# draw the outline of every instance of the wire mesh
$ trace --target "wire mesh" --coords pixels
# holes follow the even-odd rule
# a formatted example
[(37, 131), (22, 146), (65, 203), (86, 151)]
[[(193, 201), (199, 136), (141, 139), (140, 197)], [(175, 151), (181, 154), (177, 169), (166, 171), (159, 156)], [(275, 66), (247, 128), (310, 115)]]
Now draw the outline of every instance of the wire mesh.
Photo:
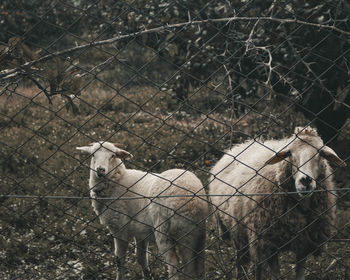
[[(348, 163), (349, 155), (349, 69), (350, 49), (349, 4), (344, 0), (316, 2), (277, 0), (266, 1), (236, 0), (171, 1), (167, 0), (132, 1), (5, 1), (0, 4), (0, 121), (0, 279), (229, 279), (304, 279), (348, 279), (350, 268), (350, 200)], [(304, 137), (310, 126), (318, 130), (317, 142)], [(124, 160), (120, 151), (131, 153), (134, 157)], [(265, 172), (271, 166), (275, 168), (274, 176)], [(301, 140), (303, 149), (292, 150)], [(89, 152), (84, 154), (75, 147), (83, 147)], [(289, 175), (282, 180), (278, 179), (285, 173)], [(225, 159), (227, 165), (219, 165)]]

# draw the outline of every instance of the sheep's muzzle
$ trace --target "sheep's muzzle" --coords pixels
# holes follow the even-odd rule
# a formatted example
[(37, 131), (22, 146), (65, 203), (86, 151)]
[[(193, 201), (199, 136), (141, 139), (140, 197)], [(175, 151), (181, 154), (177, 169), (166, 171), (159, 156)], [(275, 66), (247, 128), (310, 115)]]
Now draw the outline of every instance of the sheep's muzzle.
[(105, 168), (99, 167), (98, 167), (96, 171), (97, 172), (97, 176), (100, 177), (101, 177), (105, 176), (106, 172)]

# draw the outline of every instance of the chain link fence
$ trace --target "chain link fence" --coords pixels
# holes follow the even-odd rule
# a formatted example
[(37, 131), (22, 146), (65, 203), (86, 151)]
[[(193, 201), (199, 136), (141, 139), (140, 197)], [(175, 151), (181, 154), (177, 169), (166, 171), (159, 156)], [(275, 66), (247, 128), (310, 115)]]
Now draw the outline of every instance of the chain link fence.
[(272, 0), (266, 1), (233, 0), (171, 1), (167, 0), (131, 1), (98, 0), (94, 1), (3, 1), (0, 5), (0, 217), (0, 279), (116, 279), (243, 279), (305, 279), (350, 279), (350, 180), (348, 167), (350, 134), (349, 112), (350, 4), (345, 0), (307, 1)]

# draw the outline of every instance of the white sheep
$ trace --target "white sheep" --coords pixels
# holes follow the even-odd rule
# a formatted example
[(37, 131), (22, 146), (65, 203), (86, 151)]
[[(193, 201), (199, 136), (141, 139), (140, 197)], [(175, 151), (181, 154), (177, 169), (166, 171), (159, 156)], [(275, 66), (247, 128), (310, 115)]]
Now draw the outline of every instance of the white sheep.
[[(200, 180), (191, 172), (178, 169), (172, 169), (159, 174), (145, 172), (126, 168), (122, 161), (131, 157), (130, 153), (117, 147), (117, 145), (107, 142), (100, 142), (86, 146), (76, 148), (91, 154), (90, 177), (89, 182), (90, 196), (95, 199), (91, 201), (95, 212), (99, 217), (101, 223), (107, 226), (113, 236), (115, 245), (115, 254), (117, 258), (117, 280), (125, 279), (125, 259), (127, 247), (131, 239), (136, 240), (136, 253), (138, 262), (142, 268), (144, 278), (149, 279), (151, 277), (148, 265), (147, 251), (149, 242), (155, 241), (158, 248), (158, 254), (164, 258), (168, 268), (169, 279), (203, 279), (205, 272), (204, 260), (205, 254), (205, 241), (206, 237), (205, 220), (208, 214), (208, 206), (206, 201), (202, 196), (205, 192)], [(182, 261), (180, 265), (176, 251), (176, 247)], [(102, 200), (109, 197), (120, 198), (113, 200)], [(175, 196), (179, 197), (170, 197), (156, 198), (160, 196)], [(156, 197), (151, 199), (141, 197)]]
[[(256, 279), (261, 279), (263, 267), (267, 261), (270, 267), (272, 276), (265, 279), (277, 279), (279, 275), (279, 266), (278, 253), (287, 250), (294, 252), (296, 256), (296, 279), (300, 280), (304, 279), (305, 261), (308, 254), (318, 254), (320, 248), (331, 236), (331, 230), (334, 223), (336, 194), (332, 191), (334, 187), (331, 169), (327, 161), (333, 162), (339, 166), (346, 166), (345, 162), (340, 159), (333, 150), (325, 145), (314, 129), (297, 127), (292, 137), (279, 140), (272, 140), (261, 142), (254, 140), (235, 146), (224, 155), (211, 170), (211, 178), (209, 186), (209, 195), (221, 194), (229, 196), (214, 196), (210, 198), (216, 210), (221, 236), (232, 239), (237, 251), (237, 279), (244, 279), (244, 267), (250, 260), (254, 262)], [(249, 194), (262, 194), (257, 196), (253, 196)], [(284, 192), (295, 192), (288, 194)]]

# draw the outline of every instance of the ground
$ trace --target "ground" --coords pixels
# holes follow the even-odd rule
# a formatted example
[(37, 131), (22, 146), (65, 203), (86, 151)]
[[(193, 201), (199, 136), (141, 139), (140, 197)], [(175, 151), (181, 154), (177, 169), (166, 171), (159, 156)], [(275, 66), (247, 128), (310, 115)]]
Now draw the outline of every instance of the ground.
[[(175, 167), (188, 169), (196, 173), (205, 185), (208, 181), (210, 167), (221, 157), (223, 151), (232, 145), (253, 137), (274, 138), (290, 135), (296, 125), (306, 125), (307, 121), (302, 114), (295, 111), (293, 106), (283, 99), (261, 99), (257, 105), (247, 106), (239, 111), (232, 109), (233, 105), (227, 97), (202, 89), (193, 93), (185, 103), (175, 100), (171, 92), (147, 86), (114, 87), (118, 90), (90, 84), (74, 102), (79, 111), (67, 110), (65, 100), (58, 96), (54, 98), (51, 106), (41, 91), (32, 87), (18, 87), (12, 95), (0, 95), (0, 178), (1, 194), (26, 196), (37, 195), (43, 198), (16, 198), (0, 197), (0, 279), (113, 279), (115, 275), (115, 264), (112, 238), (107, 229), (101, 225), (93, 212), (89, 200), (81, 197), (88, 197), (88, 174), (89, 158), (74, 148), (99, 140), (119, 143), (121, 147), (134, 155), (133, 159), (127, 163), (128, 167), (156, 172)], [(308, 258), (307, 279), (347, 279), (350, 268), (350, 244), (348, 239), (350, 232), (350, 192), (339, 191), (335, 237), (326, 244), (327, 250), (319, 258)], [(208, 279), (220, 279), (234, 268), (234, 250), (218, 240), (214, 222), (209, 218), (208, 229), (207, 270)], [(333, 147), (344, 160), (349, 156), (350, 126), (348, 122)], [(348, 168), (334, 170), (338, 188), (349, 188), (350, 173)], [(285, 253), (282, 257), (282, 273), (286, 279), (292, 279), (293, 256)], [(135, 260), (131, 244), (127, 260), (130, 279), (138, 279), (141, 270), (134, 266)], [(158, 279), (166, 279), (166, 270), (162, 262), (151, 256), (151, 268)], [(255, 100), (246, 100), (250, 105)], [(65, 200), (56, 197), (65, 196)]]

